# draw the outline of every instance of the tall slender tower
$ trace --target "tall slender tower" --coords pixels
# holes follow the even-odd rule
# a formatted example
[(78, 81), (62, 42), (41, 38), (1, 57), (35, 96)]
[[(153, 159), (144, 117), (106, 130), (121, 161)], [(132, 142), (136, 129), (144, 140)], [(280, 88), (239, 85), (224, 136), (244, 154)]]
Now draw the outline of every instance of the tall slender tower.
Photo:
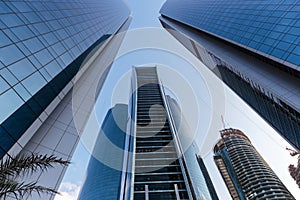
[[(80, 193), (78, 200), (88, 200), (99, 199), (104, 200), (119, 199), (122, 193), (124, 186), (122, 181), (122, 174), (125, 174), (121, 170), (123, 165), (123, 157), (126, 151), (121, 151), (126, 149), (125, 144), (127, 135), (126, 134), (126, 128), (128, 112), (128, 108), (127, 105), (121, 104), (117, 104), (109, 110), (102, 124), (101, 129), (96, 141), (88, 166), (87, 175)], [(111, 160), (109, 164), (107, 161), (104, 165), (103, 161)], [(111, 142), (111, 146), (109, 142)]]
[(188, 187), (184, 178), (182, 166), (177, 158), (178, 156), (168, 120), (160, 89), (155, 68), (136, 68), (137, 80), (137, 84), (138, 88), (137, 93), (137, 121), (135, 151), (134, 189), (134, 199), (138, 200), (139, 199), (188, 199)]
[(135, 100), (135, 116), (133, 120), (135, 125), (135, 139), (133, 153), (133, 168), (132, 191), (131, 196), (134, 199), (194, 199), (212, 199), (203, 173), (198, 164), (196, 153), (197, 149), (191, 136), (191, 132), (188, 128), (187, 124), (183, 117), (179, 106), (175, 100), (166, 94), (163, 83), (159, 78), (156, 67), (136, 67), (134, 72), (136, 85)]
[(215, 157), (214, 155), (215, 162), (226, 184), (231, 195), (234, 200), (243, 200), (266, 199), (295, 199), (287, 189), (269, 166), (253, 146), (247, 136), (239, 130), (235, 129), (226, 129), (221, 131), (221, 138), (214, 148)]

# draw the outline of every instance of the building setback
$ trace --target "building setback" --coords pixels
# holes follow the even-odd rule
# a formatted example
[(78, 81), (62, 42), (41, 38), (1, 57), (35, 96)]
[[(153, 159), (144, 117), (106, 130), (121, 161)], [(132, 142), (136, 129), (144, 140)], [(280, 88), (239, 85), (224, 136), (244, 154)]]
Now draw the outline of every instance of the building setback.
[(247, 136), (239, 130), (230, 128), (220, 131), (221, 135), (221, 139), (217, 143), (214, 148), (214, 160), (233, 199), (236, 200), (246, 200), (269, 199), (295, 199), (283, 184), (266, 162), (256, 150)]
[[(85, 93), (90, 88), (96, 87), (100, 90), (123, 37), (114, 38), (113, 36), (127, 29), (129, 21), (129, 11), (126, 5), (117, 0), (103, 1), (92, 0), (80, 1), (70, 1), (66, 0), (56, 1), (0, 1), (0, 58), (0, 158), (4, 159), (8, 156), (12, 156), (19, 153), (24, 154), (30, 152), (42, 154), (52, 154), (61, 158), (70, 160), (78, 142), (87, 118), (82, 116), (81, 124), (75, 124), (73, 116), (91, 112), (90, 108), (78, 106), (73, 110), (72, 97), (75, 83), (80, 88), (85, 88)], [(34, 176), (28, 177), (28, 181), (35, 181), (44, 186), (58, 189), (66, 168), (60, 167), (55, 167), (44, 173), (37, 172)], [(53, 199), (54, 195), (43, 194), (39, 196), (34, 194), (27, 199)], [(91, 80), (99, 80), (96, 84)]]
[(284, 138), (299, 151), (300, 147), (300, 63), (300, 39), (298, 33), (300, 29), (299, 16), (299, 0), (291, 1), (237, 1), (233, 0), (227, 1), (217, 0), (213, 1), (201, 0), (189, 0), (185, 1), (173, 0), (165, 3), (160, 11), (161, 15), (160, 19), (163, 26), (237, 94), (274, 128)]

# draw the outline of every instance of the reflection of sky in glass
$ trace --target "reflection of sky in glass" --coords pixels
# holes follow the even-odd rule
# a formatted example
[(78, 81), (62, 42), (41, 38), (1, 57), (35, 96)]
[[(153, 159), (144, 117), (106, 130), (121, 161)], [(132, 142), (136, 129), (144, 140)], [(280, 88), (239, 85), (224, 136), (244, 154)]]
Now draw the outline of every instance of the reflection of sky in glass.
[[(131, 52), (117, 59), (112, 68), (96, 103), (95, 108), (98, 117), (98, 121), (101, 122), (108, 110), (116, 103), (128, 103), (130, 82), (130, 70), (132, 65), (142, 65), (152, 63), (158, 63), (173, 67), (177, 72), (181, 73), (185, 76), (189, 76), (193, 88), (196, 92), (196, 97), (200, 100), (199, 121), (199, 130), (195, 141), (202, 147), (208, 144), (216, 144), (219, 135), (217, 132), (208, 134), (207, 140), (203, 140), (204, 136), (207, 132), (207, 125), (210, 119), (209, 115), (211, 111), (208, 105), (211, 103), (209, 95), (201, 95), (201, 91), (206, 91), (205, 84), (197, 84), (196, 77), (200, 74), (196, 74), (185, 68), (186, 64), (177, 59), (171, 59), (172, 55), (153, 49), (142, 50)], [(226, 98), (225, 107), (225, 113), (222, 113), (225, 120), (225, 126), (240, 129), (249, 137), (251, 141), (258, 151), (271, 167), (282, 181), (296, 198), (300, 196), (300, 191), (294, 181), (290, 176), (287, 168), (290, 163), (295, 163), (295, 158), (290, 157), (289, 153), (284, 149), (291, 146), (284, 140), (263, 120), (248, 106), (244, 102), (224, 85)], [(76, 199), (76, 195), (80, 186), (84, 180), (85, 172), (89, 158), (89, 153), (80, 141), (72, 159), (72, 164), (67, 171), (60, 189), (64, 195), (56, 199)], [(131, 24), (130, 29), (150, 27), (161, 27), (158, 18), (158, 12), (164, 0), (143, 1), (133, 0), (129, 0), (128, 3), (132, 12), (133, 19)], [(230, 199), (230, 196), (213, 160), (213, 152), (201, 151), (199, 152), (206, 152), (202, 156), (214, 184), (220, 199)], [(201, 68), (201, 76), (219, 82), (215, 76), (198, 61), (197, 67)], [(196, 59), (188, 51), (166, 32), (168, 41), (174, 43), (174, 48), (179, 48), (183, 54), (190, 54), (191, 59)], [(223, 128), (220, 111), (219, 122), (215, 122), (215, 129), (219, 130)], [(189, 118), (189, 111), (183, 110), (184, 117)], [(115, 86), (118, 82), (120, 87), (114, 92)], [(121, 91), (123, 91), (121, 95), (114, 96)], [(222, 104), (224, 99), (218, 99)], [(111, 100), (112, 95), (115, 101)], [(157, 38), (147, 38), (154, 40)], [(126, 45), (126, 37), (124, 43)], [(128, 95), (124, 94), (128, 91)]]

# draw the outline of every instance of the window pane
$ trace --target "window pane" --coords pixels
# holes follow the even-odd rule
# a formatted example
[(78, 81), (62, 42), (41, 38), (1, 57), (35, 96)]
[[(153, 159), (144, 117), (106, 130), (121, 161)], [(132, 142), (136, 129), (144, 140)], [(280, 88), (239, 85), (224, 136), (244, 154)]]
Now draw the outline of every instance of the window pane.
[(8, 68), (2, 68), (4, 69), (0, 70), (0, 73), (3, 78), (12, 86), (16, 84), (18, 81), (15, 77), (11, 72), (6, 69)]
[(54, 77), (62, 70), (61, 68), (55, 60), (53, 61), (44, 67), (51, 76)]
[(6, 65), (12, 64), (11, 63), (21, 59), (24, 56), (20, 50), (14, 45), (12, 45), (2, 48), (0, 48), (0, 57), (2, 62)]
[(72, 57), (70, 56), (68, 52), (64, 53), (61, 57), (61, 58), (65, 64), (65, 65), (69, 65), (72, 61)]
[(46, 70), (45, 68), (42, 68), (39, 70), (42, 75), (48, 82), (52, 80), (52, 78)]
[(58, 55), (60, 55), (67, 50), (65, 48), (61, 43), (56, 43), (56, 44), (52, 46), (52, 47), (57, 54)]
[(18, 42), (21, 40), (10, 30), (12, 29), (6, 29), (2, 31), (8, 36), (6, 37), (8, 37), (14, 42)]
[(36, 70), (32, 65), (27, 59), (24, 59), (18, 62), (13, 64), (14, 65), (9, 66), (9, 69), (20, 81), (27, 77), (28, 75), (32, 74)]
[(48, 41), (46, 42), (50, 43), (48, 44), (51, 45), (57, 42), (58, 40), (53, 33), (49, 33), (45, 35), (42, 36)]
[(1, 16), (1, 20), (9, 27), (18, 26), (18, 25), (22, 25), (24, 23), (14, 14), (5, 14)]
[(0, 115), (0, 123), (1, 123), (16, 110), (23, 104), (23, 102), (19, 96), (12, 90), (14, 89), (11, 89), (4, 93), (5, 94), (0, 95), (0, 106), (1, 110)]
[(11, 29), (14, 34), (22, 40), (24, 40), (34, 36), (34, 35), (31, 31), (30, 29), (25, 26), (21, 26), (19, 27), (13, 28)]
[(30, 55), (32, 56), (29, 56), (29, 60), (30, 60), (32, 64), (33, 62), (34, 67), (38, 69), (40, 69), (42, 66), (38, 60), (36, 59), (34, 55)]
[(33, 95), (46, 84), (46, 80), (43, 78), (39, 72), (36, 72), (21, 82), (23, 83), (23, 84), (26, 88), (31, 94), (32, 95)]
[(0, 76), (0, 94), (9, 88), (9, 86), (5, 80)]
[(1, 10), (0, 8), (0, 14), (12, 12), (9, 8), (5, 3), (6, 2), (0, 2), (0, 6)]
[(44, 48), (43, 44), (36, 38), (34, 38), (24, 41), (25, 46), (33, 53), (34, 53), (42, 49), (43, 48)]
[(44, 50), (37, 52), (35, 55), (39, 62), (43, 65), (47, 64), (52, 58), (53, 60), (53, 57), (46, 48), (45, 50), (44, 48)]
[(24, 101), (26, 101), (31, 97), (30, 93), (24, 88), (24, 86), (20, 83), (15, 86), (14, 87), (14, 88), (16, 91), (21, 97)]
[(31, 13), (23, 13), (23, 14), (27, 19), (28, 20), (32, 23), (36, 23), (37, 22), (42, 21), (38, 15), (33, 12), (29, 12)]
[(0, 32), (0, 47), (2, 47), (12, 43), (10, 39), (1, 31)]
[(43, 34), (50, 31), (48, 27), (46, 26), (44, 22), (41, 23), (35, 24), (34, 25), (35, 29), (36, 27), (36, 31), (37, 29), (39, 33), (42, 34)]
[(24, 54), (27, 56), (31, 54), (31, 53), (25, 45), (21, 42), (20, 42), (16, 44), (17, 46), (22, 52)]
[(24, 2), (19, 1), (17, 2), (12, 2), (15, 7), (20, 11), (23, 12), (28, 12), (33, 10)]

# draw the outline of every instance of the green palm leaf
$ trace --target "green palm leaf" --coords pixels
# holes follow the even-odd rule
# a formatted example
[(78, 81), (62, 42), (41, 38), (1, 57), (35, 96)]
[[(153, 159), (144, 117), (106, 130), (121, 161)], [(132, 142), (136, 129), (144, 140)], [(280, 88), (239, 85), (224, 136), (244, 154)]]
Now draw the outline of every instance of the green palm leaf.
[(24, 183), (26, 182), (19, 182), (16, 180), (21, 180), (24, 176), (29, 175), (35, 172), (40, 171), (45, 172), (48, 168), (52, 168), (57, 164), (61, 165), (66, 166), (70, 164), (70, 162), (57, 157), (52, 155), (48, 156), (49, 155), (43, 155), (31, 154), (29, 155), (20, 155), (3, 160), (0, 163), (0, 199), (6, 199), (7, 196), (14, 197), (17, 199), (22, 199), (26, 195), (31, 195), (33, 192), (37, 192), (39, 196), (42, 193), (52, 193), (57, 194), (58, 192), (54, 189), (38, 185), (37, 182)]

